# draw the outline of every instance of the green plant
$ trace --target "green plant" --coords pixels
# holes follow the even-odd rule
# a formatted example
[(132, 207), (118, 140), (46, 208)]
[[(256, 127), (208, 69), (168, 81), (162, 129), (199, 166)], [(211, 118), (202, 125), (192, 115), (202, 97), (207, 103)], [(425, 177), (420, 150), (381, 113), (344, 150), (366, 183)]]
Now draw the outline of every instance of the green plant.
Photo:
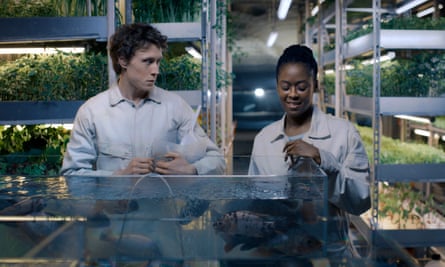
[(0, 101), (17, 100), (81, 100), (86, 99), (94, 95), (108, 87), (107, 60), (106, 56), (101, 54), (80, 54), (82, 55), (58, 53), (53, 55), (31, 55), (22, 57), (12, 62), (8, 62), (0, 67)]
[(0, 17), (6, 17), (4, 18), (13, 17), (32, 17), (45, 16), (49, 17), (53, 16), (57, 16), (58, 14), (56, 7), (50, 4), (49, 0), (36, 0), (32, 1), (26, 0), (0, 0)]
[(60, 127), (51, 127), (40, 125), (21, 126), (1, 127), (0, 135), (1, 139), (0, 144), (0, 170), (2, 174), (31, 175), (57, 175), (61, 166), (63, 155), (65, 151), (66, 145), (69, 139), (70, 131)]
[(379, 192), (379, 203), (378, 214), (379, 218), (390, 218), (391, 222), (398, 225), (399, 230), (407, 227), (407, 223), (414, 223), (415, 218), (419, 218), (416, 214), (417, 208), (422, 196), (422, 193), (413, 188), (412, 184), (406, 183), (400, 183), (388, 184), (382, 183)]
[(168, 22), (187, 22), (194, 21), (200, 17), (201, 5), (201, 0), (186, 0), (182, 1), (166, 0), (161, 1), (153, 0), (132, 0), (132, 8), (135, 22), (157, 23)]
[[(406, 58), (401, 58), (391, 61), (382, 62), (380, 75), (381, 85), (381, 96), (392, 96), (437, 97), (445, 94), (445, 53), (434, 51), (425, 51)], [(361, 60), (354, 60), (349, 63), (354, 67), (346, 72), (346, 93), (350, 95), (356, 95), (370, 97), (372, 96), (373, 80), (373, 65), (363, 65)], [(324, 82), (326, 92), (333, 94), (335, 90), (335, 74), (325, 75)]]
[(167, 58), (161, 62), (160, 73), (157, 80), (157, 86), (169, 90), (194, 90), (202, 88), (201, 81), (201, 61), (192, 57), (188, 53), (180, 56), (171, 58), (169, 59)]

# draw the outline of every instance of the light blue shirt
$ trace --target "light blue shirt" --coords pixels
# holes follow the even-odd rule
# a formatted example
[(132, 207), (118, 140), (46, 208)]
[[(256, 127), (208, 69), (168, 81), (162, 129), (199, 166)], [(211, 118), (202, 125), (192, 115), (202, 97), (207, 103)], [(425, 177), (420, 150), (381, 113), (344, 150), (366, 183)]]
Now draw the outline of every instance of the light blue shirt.
[[(321, 160), (320, 168), (325, 171), (329, 179), (329, 201), (336, 206), (352, 214), (360, 214), (370, 208), (369, 169), (369, 163), (367, 155), (359, 133), (352, 123), (344, 119), (332, 116), (324, 113), (314, 106), (310, 130), (304, 135), (303, 140), (313, 145), (319, 149)], [(284, 161), (285, 156), (283, 149), (288, 139), (284, 132), (284, 121), (286, 114), (281, 119), (267, 126), (260, 131), (255, 138), (249, 168), (249, 175), (286, 175), (289, 167), (289, 162)]]
[[(181, 97), (173, 93), (157, 87), (150, 92), (150, 97), (143, 100), (137, 105), (122, 96), (116, 84), (109, 89), (87, 100), (79, 109), (76, 115), (69, 143), (68, 143), (61, 170), (61, 175), (111, 175), (114, 171), (125, 168), (133, 157), (150, 157), (155, 145), (165, 142), (170, 142), (179, 144), (182, 139), (190, 130), (194, 122), (194, 111)], [(199, 174), (223, 174), (225, 169), (225, 160), (219, 149), (208, 137), (198, 124), (194, 129), (194, 133), (200, 140), (206, 144), (206, 152), (204, 157), (192, 162)]]
[[(328, 208), (329, 216), (327, 248), (329, 253), (342, 256), (349, 253), (348, 230), (349, 224), (346, 212), (357, 215), (362, 213), (370, 208), (369, 164), (367, 155), (359, 133), (352, 123), (344, 119), (338, 118), (322, 112), (314, 105), (310, 130), (302, 136), (304, 141), (313, 145), (319, 149), (321, 160), (320, 168), (328, 175), (328, 191), (326, 195), (329, 204)], [(288, 139), (284, 132), (284, 115), (281, 120), (272, 123), (261, 130), (255, 138), (249, 168), (249, 175), (287, 175), (290, 162), (285, 160), (283, 149)]]

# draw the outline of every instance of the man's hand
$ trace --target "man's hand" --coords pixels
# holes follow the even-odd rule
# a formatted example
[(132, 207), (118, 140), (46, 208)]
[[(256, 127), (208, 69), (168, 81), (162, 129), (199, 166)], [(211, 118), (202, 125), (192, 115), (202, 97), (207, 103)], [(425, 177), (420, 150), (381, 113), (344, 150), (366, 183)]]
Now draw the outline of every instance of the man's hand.
[(191, 164), (183, 157), (179, 153), (169, 152), (164, 155), (162, 159), (155, 161), (155, 169), (154, 171), (160, 174), (167, 175), (174, 175), (181, 174), (192, 175), (196, 175), (197, 171), (195, 167)]
[(146, 174), (154, 171), (154, 162), (153, 158), (133, 158), (130, 162), (125, 169), (119, 170), (114, 173), (114, 174), (119, 175), (133, 175)]

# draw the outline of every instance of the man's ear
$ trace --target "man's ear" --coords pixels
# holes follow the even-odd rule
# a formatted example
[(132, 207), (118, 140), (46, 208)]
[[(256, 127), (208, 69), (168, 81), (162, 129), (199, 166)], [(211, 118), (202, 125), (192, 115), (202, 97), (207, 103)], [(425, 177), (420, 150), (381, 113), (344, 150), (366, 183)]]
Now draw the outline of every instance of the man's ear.
[(118, 62), (122, 69), (126, 69), (128, 64), (127, 60), (122, 57), (119, 57)]

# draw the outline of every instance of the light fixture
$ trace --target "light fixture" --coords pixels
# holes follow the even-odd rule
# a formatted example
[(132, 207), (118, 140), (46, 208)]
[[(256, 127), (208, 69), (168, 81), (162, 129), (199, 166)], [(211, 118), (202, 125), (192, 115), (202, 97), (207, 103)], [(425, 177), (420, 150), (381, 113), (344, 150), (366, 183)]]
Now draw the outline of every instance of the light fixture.
[(33, 47), (24, 47), (22, 48), (1, 48), (0, 50), (0, 54), (54, 54), (59, 52), (70, 53), (84, 53), (85, 49), (84, 47), (61, 47), (57, 48)]
[(280, 20), (284, 20), (286, 17), (288, 13), (290, 6), (292, 2), (292, 0), (281, 0), (278, 8), (277, 15)]
[(430, 119), (421, 117), (406, 115), (395, 115), (396, 118), (408, 120), (417, 122), (421, 123), (425, 123), (427, 124), (431, 123)]
[(269, 36), (266, 44), (268, 48), (269, 47), (272, 47), (277, 39), (278, 35), (278, 32), (274, 31), (272, 31)]
[(195, 48), (191, 46), (187, 46), (186, 48), (185, 46), (185, 49), (189, 54), (195, 58), (200, 59), (202, 58), (202, 56)]
[(429, 0), (413, 0), (408, 2), (395, 10), (395, 11), (397, 14), (401, 14), (417, 6), (422, 4)]
[(256, 88), (254, 91), (255, 96), (258, 97), (263, 97), (265, 94), (265, 90), (262, 88)]
[[(394, 59), (396, 55), (395, 52), (389, 51), (386, 55), (382, 55), (380, 58), (380, 62), (388, 61)], [(373, 57), (372, 59), (366, 60), (365, 60), (361, 63), (364, 65), (374, 64), (375, 60), (376, 61)]]
[(317, 14), (319, 11), (319, 5), (320, 5), (326, 0), (320, 0), (318, 5), (315, 6), (311, 11), (311, 16), (313, 16), (317, 15)]
[(311, 11), (311, 16), (313, 16), (317, 15), (317, 14), (319, 10), (319, 6), (318, 5), (314, 7)]
[[(433, 13), (435, 11), (435, 7), (434, 6), (429, 8), (428, 8), (417, 13), (416, 16), (420, 18)], [(443, 5), (441, 4), (438, 5), (439, 10), (443, 8)]]

